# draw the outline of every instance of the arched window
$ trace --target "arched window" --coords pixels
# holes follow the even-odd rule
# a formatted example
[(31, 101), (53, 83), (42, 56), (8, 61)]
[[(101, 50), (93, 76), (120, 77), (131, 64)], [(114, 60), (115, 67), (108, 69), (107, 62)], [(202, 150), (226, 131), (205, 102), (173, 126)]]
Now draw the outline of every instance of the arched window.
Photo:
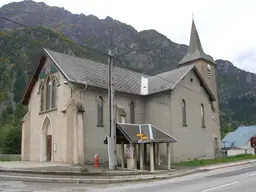
[(187, 124), (186, 115), (186, 103), (184, 99), (182, 101), (182, 121), (184, 126), (188, 125)]
[(52, 108), (56, 108), (57, 96), (56, 90), (57, 92), (56, 88), (57, 90), (56, 81), (57, 80), (53, 80), (52, 85), (52, 94), (51, 92), (52, 96), (52, 99), (51, 97), (52, 103)]
[(204, 106), (205, 105), (201, 104), (201, 121), (202, 127), (205, 127), (205, 117), (204, 110)]
[(103, 125), (103, 98), (100, 96), (99, 95), (98, 102), (98, 125)]
[(133, 101), (131, 101), (130, 106), (130, 123), (134, 124), (135, 122), (135, 105)]
[(51, 83), (50, 78), (47, 79), (46, 88), (46, 110), (49, 110), (50, 108), (51, 93)]
[(44, 86), (43, 84), (40, 91), (41, 97), (40, 110), (40, 111), (44, 111), (44, 103), (45, 105), (44, 100)]

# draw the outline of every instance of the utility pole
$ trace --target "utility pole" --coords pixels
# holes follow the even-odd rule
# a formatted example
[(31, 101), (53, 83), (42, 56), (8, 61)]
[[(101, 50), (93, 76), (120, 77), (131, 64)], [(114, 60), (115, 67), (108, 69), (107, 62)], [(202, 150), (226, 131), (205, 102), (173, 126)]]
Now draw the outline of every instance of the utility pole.
[(114, 106), (113, 94), (114, 90), (113, 91), (112, 72), (113, 57), (111, 49), (109, 50), (108, 69), (108, 77), (109, 81), (108, 88), (108, 94), (109, 112), (109, 127), (108, 146), (108, 150), (109, 168), (111, 170), (115, 170), (116, 168), (116, 126), (114, 122), (113, 112)]

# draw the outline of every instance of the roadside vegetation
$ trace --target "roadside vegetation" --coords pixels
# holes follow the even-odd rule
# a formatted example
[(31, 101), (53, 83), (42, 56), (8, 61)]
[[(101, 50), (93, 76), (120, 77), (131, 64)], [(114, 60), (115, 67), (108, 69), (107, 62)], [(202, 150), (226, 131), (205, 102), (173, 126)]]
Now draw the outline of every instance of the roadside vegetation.
[(241, 154), (239, 155), (233, 156), (227, 157), (227, 156), (216, 159), (196, 159), (189, 161), (185, 161), (177, 163), (173, 163), (174, 166), (178, 166), (193, 167), (197, 166), (212, 165), (222, 163), (226, 163), (239, 161), (244, 160), (255, 159), (256, 161), (256, 155), (248, 154)]
[(20, 161), (21, 160), (21, 156), (19, 155), (0, 155), (0, 161)]

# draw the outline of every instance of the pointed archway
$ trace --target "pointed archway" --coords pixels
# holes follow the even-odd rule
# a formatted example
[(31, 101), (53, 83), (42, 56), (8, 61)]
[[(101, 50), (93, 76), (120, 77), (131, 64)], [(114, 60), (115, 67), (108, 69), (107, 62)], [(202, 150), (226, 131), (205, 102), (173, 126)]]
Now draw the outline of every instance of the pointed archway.
[(53, 161), (53, 156), (52, 145), (53, 141), (52, 134), (52, 124), (49, 116), (47, 115), (44, 120), (42, 126), (41, 146), (41, 161)]

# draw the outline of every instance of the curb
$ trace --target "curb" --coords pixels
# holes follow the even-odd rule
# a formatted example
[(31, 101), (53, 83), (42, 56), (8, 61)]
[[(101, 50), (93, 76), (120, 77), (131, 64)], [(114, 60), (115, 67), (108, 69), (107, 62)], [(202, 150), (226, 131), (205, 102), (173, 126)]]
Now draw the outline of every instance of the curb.
[[(145, 175), (150, 175), (157, 174), (154, 172), (139, 172), (141, 171), (135, 172), (131, 172), (133, 171), (127, 172), (105, 172), (81, 172), (63, 171), (35, 171), (31, 170), (13, 169), (1, 169), (0, 167), (0, 173), (16, 173), (33, 174), (48, 175), (52, 175), (71, 176), (120, 176)], [(166, 170), (162, 171), (156, 173), (160, 174), (163, 174), (170, 173), (170, 171)]]
[(185, 171), (183, 172), (170, 175), (167, 174), (163, 175), (145, 176), (138, 178), (134, 177), (126, 178), (120, 177), (122, 178), (104, 179), (105, 178), (95, 179), (71, 178), (48, 178), (40, 177), (26, 176), (4, 175), (0, 175), (0, 179), (5, 180), (29, 182), (35, 182), (54, 183), (74, 183), (79, 184), (77, 183), (86, 184), (107, 184), (116, 183), (135, 182), (146, 181), (155, 180), (172, 179), (170, 178), (181, 177), (187, 175), (194, 174), (192, 173), (202, 172), (202, 170), (198, 169), (192, 169), (194, 170)]
[[(128, 174), (124, 173), (120, 175), (120, 173), (94, 173), (95, 175), (90, 174), (92, 173), (86, 173), (87, 175), (94, 176), (97, 174), (101, 176), (113, 176), (115, 175), (120, 178), (82, 178), (59, 178), (53, 176), (58, 174), (63, 175), (67, 173), (69, 174), (65, 176), (70, 176), (74, 175), (81, 176), (86, 176), (85, 173), (73, 172), (56, 172), (38, 171), (15, 170), (1, 169), (0, 172), (11, 173), (37, 174), (41, 174), (42, 177), (38, 176), (12, 175), (0, 175), (0, 179), (5, 180), (17, 181), (32, 182), (56, 183), (74, 183), (79, 184), (77, 183), (90, 184), (109, 184), (114, 183), (135, 182), (157, 180), (171, 179), (176, 177), (180, 177), (196, 173), (203, 172), (229, 167), (248, 164), (256, 162), (256, 160), (252, 160), (244, 162), (238, 162), (230, 164), (226, 164), (209, 167), (199, 167), (183, 171), (177, 173), (173, 172), (173, 173), (165, 171), (161, 174), (152, 172), (147, 173), (145, 172), (132, 172)], [(51, 175), (54, 177), (43, 177), (44, 173), (45, 174)], [(125, 177), (123, 176), (134, 176), (136, 175), (140, 177)]]

